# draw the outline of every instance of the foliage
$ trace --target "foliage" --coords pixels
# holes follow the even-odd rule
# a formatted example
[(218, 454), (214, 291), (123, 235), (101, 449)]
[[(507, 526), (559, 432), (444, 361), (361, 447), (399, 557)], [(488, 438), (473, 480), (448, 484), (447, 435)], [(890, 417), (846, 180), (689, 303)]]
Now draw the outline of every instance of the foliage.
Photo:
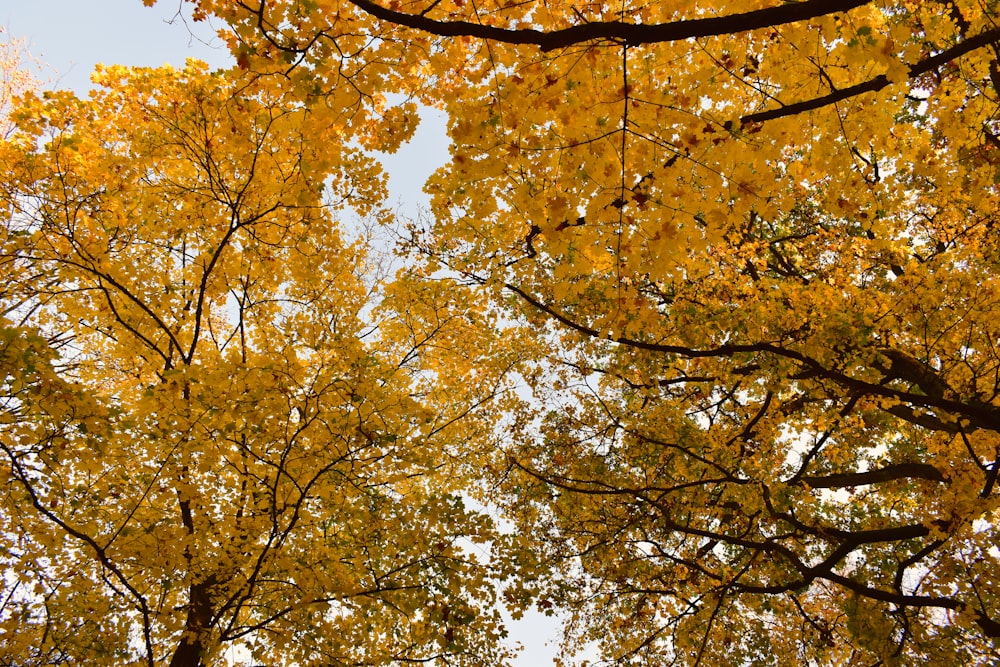
[[(516, 613), (532, 605), (566, 618), (565, 657), (590, 644), (614, 664), (995, 664), (1000, 630), (996, 480), (1000, 466), (998, 157), (1000, 148), (1000, 37), (995, 6), (963, 0), (900, 3), (808, 0), (796, 3), (653, 3), (267, 0), (239, 3), (197, 0), (195, 17), (220, 16), (239, 68), (225, 76), (257, 83), (274, 100), (268, 114), (302, 124), (290, 132), (311, 189), (265, 160), (251, 189), (213, 199), (224, 212), (247, 205), (248, 235), (266, 245), (296, 226), (283, 218), (291, 201), (303, 207), (332, 172), (334, 193), (356, 192), (376, 207), (375, 173), (360, 154), (348, 162), (330, 146), (392, 150), (412, 132), (421, 102), (447, 111), (453, 158), (428, 181), (433, 222), (414, 226), (407, 242), (428, 261), (385, 293), (383, 334), (361, 343), (365, 308), (342, 252), (310, 245), (310, 262), (254, 259), (247, 280), (281, 286), (266, 307), (219, 264), (220, 288), (200, 279), (209, 265), (183, 250), (156, 264), (177, 271), (172, 290), (126, 301), (82, 276), (110, 275), (83, 235), (67, 247), (85, 259), (48, 258), (67, 278), (53, 291), (49, 271), (23, 271), (27, 241), (12, 233), (11, 289), (46, 295), (38, 312), (64, 327), (82, 317), (80, 303), (108, 304), (121, 334), (95, 316), (89, 335), (103, 346), (58, 355), (95, 398), (77, 411), (85, 421), (102, 409), (122, 414), (130, 394), (153, 384), (162, 401), (144, 414), (178, 414), (169, 448), (212, 420), (171, 406), (196, 400), (194, 351), (239, 349), (206, 343), (208, 315), (230, 316), (216, 296), (231, 291), (240, 307), (255, 304), (224, 331), (258, 333), (246, 350), (295, 348), (319, 327), (298, 327), (281, 346), (270, 342), (291, 318), (346, 322), (334, 358), (376, 364), (371, 413), (353, 407), (354, 388), (323, 408), (367, 426), (376, 414), (408, 454), (365, 468), (380, 489), (415, 465), (426, 482), (406, 506), (411, 513), (459, 490), (503, 511), (514, 531), (489, 534), (472, 513), (425, 527), (413, 537), (416, 551), (426, 554), (425, 530), (491, 541), (506, 602)], [(74, 172), (65, 196), (20, 189), (11, 206), (39, 196), (35, 225), (46, 221), (48, 198), (92, 220), (129, 197), (86, 198)], [(218, 187), (214, 160), (200, 175), (149, 180), (153, 191), (177, 184), (160, 203)], [(67, 163), (60, 152), (38, 155), (24, 139), (26, 183), (55, 184), (45, 172)], [(158, 371), (125, 370), (113, 383), (95, 369), (109, 359), (135, 361), (134, 342), (143, 342)], [(247, 177), (247, 129), (234, 126), (224, 143), (235, 183)], [(197, 257), (230, 228), (199, 213), (190, 241)], [(451, 439), (410, 424), (414, 384)], [(285, 298), (318, 276), (337, 276), (336, 297)], [(490, 602), (487, 581), (473, 577), (473, 590), (449, 589), (483, 617)], [(187, 611), (197, 610), (193, 550), (169, 561), (188, 579)], [(254, 404), (283, 399), (289, 420), (288, 392), (254, 379)], [(202, 440), (185, 453), (184, 475), (215, 459)], [(366, 547), (360, 538), (336, 557), (310, 561), (311, 573), (324, 571)], [(392, 631), (370, 632), (343, 622), (380, 653)], [(497, 390), (512, 369), (525, 384), (520, 395)], [(499, 660), (471, 638), (469, 662)], [(220, 591), (243, 580), (205, 571)], [(229, 405), (236, 399), (215, 390), (201, 405)], [(439, 571), (419, 571), (412, 581), (423, 592)], [(17, 410), (37, 400), (32, 388), (14, 399)], [(203, 391), (232, 376), (197, 378)], [(224, 254), (235, 266), (258, 251)], [(121, 295), (140, 291), (122, 274)], [(98, 178), (118, 182), (88, 157)], [(36, 349), (27, 337), (10, 354)], [(235, 472), (220, 488), (242, 488)]]
[(404, 276), (389, 286), (374, 281), (378, 258), (343, 226), (355, 216), (383, 218), (384, 178), (349, 138), (352, 128), (327, 123), (266, 87), (190, 63), (185, 71), (106, 68), (95, 74), (96, 91), (85, 101), (63, 92), (28, 98), (15, 117), (19, 131), (3, 147), (7, 189), (3, 249), (3, 485), (3, 664), (206, 664), (218, 662), (231, 645), (268, 664), (381, 664), (439, 658), (451, 665), (503, 661), (492, 591), (470, 549), (493, 531), (488, 518), (468, 508), (440, 457), (497, 387), (497, 376), (484, 371), (481, 385), (463, 388), (429, 380), (455, 362), (434, 349), (456, 336), (472, 347), (489, 324), (447, 286), (410, 285)]
[[(916, 664), (995, 660), (997, 409), (996, 265), (997, 34), (993, 9), (973, 2), (741, 4), (742, 16), (706, 3), (435, 3), (357, 1), (336, 5), (296, 2), (198, 3), (231, 21), (233, 47), (246, 67), (266, 72), (280, 54), (293, 75), (323, 87), (352, 63), (350, 83), (361, 90), (395, 89), (448, 109), (454, 156), (427, 186), (434, 198), (434, 227), (416, 242), (454, 271), (486, 286), (501, 284), (547, 346), (514, 435), (493, 463), (499, 496), (521, 531), (510, 540), (512, 572), (544, 582), (510, 589), (514, 601), (538, 599), (569, 612), (570, 643), (595, 641), (616, 662), (838, 663), (846, 660)], [(397, 72), (352, 64), (407, 63)]]

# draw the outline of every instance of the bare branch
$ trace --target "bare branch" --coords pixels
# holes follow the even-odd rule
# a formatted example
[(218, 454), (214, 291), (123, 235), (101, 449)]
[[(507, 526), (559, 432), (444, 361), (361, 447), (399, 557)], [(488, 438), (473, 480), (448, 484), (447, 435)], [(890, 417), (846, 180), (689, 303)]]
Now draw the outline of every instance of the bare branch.
[(443, 37), (467, 36), (516, 45), (535, 45), (545, 52), (585, 42), (608, 40), (631, 46), (731, 34), (802, 21), (830, 14), (845, 12), (866, 4), (868, 0), (807, 0), (743, 13), (649, 25), (636, 24), (617, 21), (585, 23), (558, 30), (544, 31), (533, 29), (511, 29), (462, 21), (444, 21), (392, 10), (369, 0), (351, 0), (352, 4), (381, 20)]

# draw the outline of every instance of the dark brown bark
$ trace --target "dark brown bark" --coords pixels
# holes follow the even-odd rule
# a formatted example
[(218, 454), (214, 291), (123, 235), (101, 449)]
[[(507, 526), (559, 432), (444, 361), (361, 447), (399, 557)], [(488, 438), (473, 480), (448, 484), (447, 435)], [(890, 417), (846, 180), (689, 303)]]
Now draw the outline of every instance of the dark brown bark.
[(189, 601), (184, 628), (184, 634), (171, 659), (170, 667), (199, 667), (203, 665), (202, 659), (205, 649), (203, 638), (206, 631), (211, 627), (213, 618), (213, 608), (211, 600), (211, 588), (214, 582), (211, 577), (208, 580), (189, 586)]
[(921, 479), (938, 482), (946, 481), (941, 472), (932, 465), (921, 463), (902, 463), (864, 472), (825, 475), (821, 476), (804, 476), (800, 478), (801, 482), (815, 488), (842, 488), (862, 486), (903, 479)]
[(986, 636), (990, 638), (1000, 638), (1000, 622), (994, 620), (981, 611), (976, 613), (976, 622), (983, 631)]
[[(170, 667), (203, 667), (202, 658), (205, 652), (205, 633), (212, 627), (214, 612), (211, 597), (211, 589), (218, 581), (214, 574), (200, 581), (189, 584), (187, 613), (180, 642), (170, 661)], [(193, 513), (190, 500), (180, 497), (179, 504), (182, 522), (189, 536), (194, 536), (196, 532)], [(189, 546), (184, 548), (184, 556), (190, 572), (193, 568), (194, 558)], [(188, 388), (185, 388), (185, 399), (187, 395)], [(184, 469), (185, 477), (188, 471)]]
[(585, 23), (559, 30), (545, 31), (533, 29), (510, 29), (470, 22), (433, 19), (421, 14), (412, 14), (391, 10), (370, 0), (351, 0), (352, 4), (375, 17), (387, 22), (446, 37), (466, 36), (517, 45), (536, 45), (543, 51), (549, 51), (585, 42), (605, 40), (631, 45), (667, 42), (737, 33), (807, 20), (825, 15), (844, 12), (866, 4), (869, 0), (806, 0), (743, 13), (649, 25), (627, 23), (618, 21)]

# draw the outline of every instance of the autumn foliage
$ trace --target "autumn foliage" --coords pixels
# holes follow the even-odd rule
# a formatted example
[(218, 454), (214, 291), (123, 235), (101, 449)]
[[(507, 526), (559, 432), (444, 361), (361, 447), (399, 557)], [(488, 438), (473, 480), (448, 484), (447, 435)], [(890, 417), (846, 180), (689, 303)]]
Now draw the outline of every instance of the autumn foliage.
[[(994, 8), (962, 0), (927, 2), (658, 3), (202, 1), (194, 16), (218, 16), (238, 66), (227, 72), (102, 69), (88, 100), (58, 92), (28, 96), (10, 118), (15, 128), (0, 148), (3, 166), (3, 505), (4, 664), (212, 664), (231, 646), (270, 664), (504, 664), (509, 658), (498, 611), (537, 608), (563, 619), (565, 662), (585, 648), (612, 664), (925, 665), (994, 664), (999, 660), (1000, 284), (1000, 33)], [(413, 133), (422, 104), (447, 112), (452, 159), (428, 181), (429, 214), (399, 226), (384, 205), (383, 176), (373, 151), (393, 151)], [(379, 226), (396, 234), (395, 254), (371, 240)]]
[(2, 659), (8, 664), (207, 664), (221, 659), (220, 648), (236, 642), (264, 662), (315, 664), (416, 659), (455, 653), (457, 663), (499, 660), (491, 591), (463, 548), (488, 535), (489, 523), (467, 509), (439, 460), (458, 414), (471, 412), (490, 387), (451, 391), (426, 379), (438, 366), (431, 348), (448, 334), (476, 344), (469, 327), (489, 328), (472, 313), (459, 320), (440, 303), (462, 311), (461, 299), (429, 286), (409, 291), (401, 280), (389, 290), (377, 280), (377, 258), (337, 223), (342, 215), (379, 216), (385, 189), (372, 161), (337, 138), (343, 129), (316, 123), (308, 110), (191, 65), (186, 71), (105, 69), (95, 74), (96, 93), (86, 101), (61, 92), (27, 99), (16, 117), (20, 131), (4, 148), (12, 180), (4, 242), (4, 518), (6, 581)]

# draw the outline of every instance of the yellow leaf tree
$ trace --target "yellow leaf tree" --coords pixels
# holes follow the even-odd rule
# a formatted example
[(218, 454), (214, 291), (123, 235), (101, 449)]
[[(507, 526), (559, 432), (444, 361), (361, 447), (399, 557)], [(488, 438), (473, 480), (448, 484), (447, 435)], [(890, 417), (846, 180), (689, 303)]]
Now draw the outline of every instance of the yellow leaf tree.
[[(377, 114), (344, 106), (338, 123), (281, 93), (283, 81), (208, 71), (193, 61), (183, 70), (102, 68), (87, 100), (62, 92), (28, 97), (12, 116), (15, 128), (1, 150), (4, 222), (0, 239), (2, 403), (0, 422), (3, 590), (0, 605), (0, 663), (205, 666), (239, 656), (269, 665), (357, 665), (439, 661), (459, 665), (502, 663), (506, 659), (492, 588), (475, 550), (494, 530), (488, 517), (468, 508), (447, 455), (488, 417), (484, 407), (503, 394), (503, 371), (483, 370), (474, 384), (455, 382), (466, 362), (447, 353), (449, 341), (460, 340), (469, 352), (487, 343), (491, 317), (444, 281), (429, 285), (404, 276), (387, 283), (385, 261), (367, 245), (360, 220), (383, 220), (384, 176), (358, 144), (380, 145), (387, 123)], [(327, 110), (343, 102), (328, 94), (317, 104)]]
[(263, 74), (282, 72), (302, 96), (347, 88), (358, 102), (409, 128), (418, 100), (447, 110), (453, 158), (426, 186), (433, 199), (433, 222), (413, 245), (482, 290), (534, 334), (541, 353), (534, 372), (523, 374), (534, 393), (517, 408), (508, 437), (487, 467), (478, 458), (467, 474), (492, 474), (489, 500), (506, 508), (519, 530), (507, 540), (510, 602), (567, 613), (567, 651), (593, 642), (615, 664), (996, 664), (1000, 628), (996, 483), (1000, 450), (998, 165), (1000, 161), (1000, 34), (995, 7), (966, 0), (891, 3), (865, 0), (730, 3), (714, 2), (469, 2), (462, 0), (199, 2), (197, 8), (228, 20), (230, 43), (242, 67)]

